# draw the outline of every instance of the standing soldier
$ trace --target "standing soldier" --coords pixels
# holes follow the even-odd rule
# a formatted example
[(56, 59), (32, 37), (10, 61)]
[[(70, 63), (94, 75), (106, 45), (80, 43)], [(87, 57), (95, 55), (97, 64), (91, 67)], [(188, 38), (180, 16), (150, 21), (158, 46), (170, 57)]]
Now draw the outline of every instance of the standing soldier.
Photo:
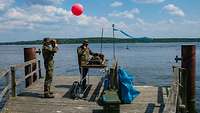
[(49, 38), (44, 38), (43, 43), (42, 52), (44, 60), (44, 66), (46, 70), (46, 74), (44, 84), (44, 98), (54, 98), (53, 94), (54, 93), (50, 91), (50, 89), (53, 77), (54, 59), (53, 61), (54, 54), (58, 51), (57, 43), (56, 40), (52, 40)]
[(96, 54), (92, 52), (88, 46), (88, 40), (84, 40), (81, 46), (77, 48), (78, 60), (79, 67), (79, 71), (82, 77), (81, 76), (82, 80), (82, 84), (81, 85), (82, 89), (85, 89), (86, 87), (86, 76), (88, 72), (88, 68), (82, 68), (81, 70), (81, 65), (86, 65), (88, 63), (89, 59), (89, 55), (93, 55)]

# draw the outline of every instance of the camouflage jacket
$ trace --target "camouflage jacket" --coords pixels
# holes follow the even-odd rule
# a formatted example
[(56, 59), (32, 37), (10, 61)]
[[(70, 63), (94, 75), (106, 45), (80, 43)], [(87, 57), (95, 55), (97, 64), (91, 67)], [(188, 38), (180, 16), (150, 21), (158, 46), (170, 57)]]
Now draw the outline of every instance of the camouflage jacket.
[(96, 54), (92, 52), (88, 47), (84, 49), (83, 46), (84, 45), (81, 46), (77, 48), (78, 60), (79, 65), (86, 64), (87, 64), (89, 60), (89, 56), (92, 55)]
[(43, 45), (42, 50), (43, 57), (45, 61), (49, 61), (53, 60), (53, 58), (54, 54), (58, 51), (58, 47), (51, 47), (48, 45)]

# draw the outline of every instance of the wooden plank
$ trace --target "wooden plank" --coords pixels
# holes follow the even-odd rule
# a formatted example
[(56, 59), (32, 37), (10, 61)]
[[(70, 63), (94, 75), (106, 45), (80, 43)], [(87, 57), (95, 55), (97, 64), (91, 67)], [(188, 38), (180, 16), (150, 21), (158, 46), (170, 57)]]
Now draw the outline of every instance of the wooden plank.
[(25, 78), (22, 78), (18, 80), (16, 80), (16, 85), (19, 85), (21, 82), (26, 81), (24, 80), (31, 76), (33, 76), (34, 73), (37, 73), (38, 69), (34, 70), (36, 71), (33, 71), (27, 75), (26, 74)]
[(11, 70), (8, 69), (3, 71), (0, 73), (0, 79), (4, 77), (5, 76), (9, 76), (9, 71)]
[(117, 104), (121, 103), (119, 98), (118, 95), (117, 90), (106, 90), (108, 91), (104, 91), (103, 98), (103, 102), (104, 100), (105, 104), (113, 104), (117, 103)]
[(6, 95), (9, 90), (9, 85), (7, 85), (0, 94), (0, 102), (2, 98)]
[(105, 65), (81, 65), (82, 68), (105, 68), (107, 66)]
[(38, 69), (36, 69), (30, 73), (29, 74), (25, 76), (25, 80), (26, 79), (31, 76), (33, 76), (34, 73), (37, 73)]
[[(99, 106), (96, 102), (97, 101), (89, 101), (90, 97), (88, 97), (84, 99), (74, 100), (69, 98), (68, 93), (69, 90), (74, 80), (78, 80), (81, 78), (78, 76), (55, 76), (53, 80), (53, 85), (52, 89), (55, 94), (55, 98), (51, 99), (44, 99), (43, 96), (43, 89), (44, 79), (40, 79), (28, 88), (21, 94), (15, 98), (11, 98), (6, 105), (6, 106), (3, 111), (3, 113), (98, 113), (102, 113), (103, 111), (103, 107)], [(149, 111), (153, 111), (150, 113), (160, 113), (162, 106), (156, 102), (158, 102), (158, 87), (150, 86), (136, 86), (135, 88), (140, 91), (140, 95), (130, 104), (124, 104), (120, 105), (120, 109), (121, 113), (148, 113)], [(88, 95), (92, 97), (92, 94), (98, 86), (98, 84), (102, 77), (92, 76), (91, 75), (90, 79), (92, 86), (91, 90), (90, 90)]]
[(10, 70), (3, 70), (5, 71), (1, 72), (0, 79), (4, 77), (5, 77), (5, 80), (3, 80), (7, 82), (5, 82), (5, 86), (4, 86), (2, 91), (0, 93), (0, 102), (2, 102), (2, 100), (6, 95), (7, 97), (7, 93), (9, 96), (8, 90), (9, 92), (9, 80), (10, 74)]
[(176, 113), (177, 105), (179, 93), (179, 83), (180, 69), (177, 67), (176, 66), (173, 70), (173, 77), (174, 77), (171, 87), (169, 96), (164, 109), (164, 113)]
[(33, 63), (37, 63), (37, 59), (33, 59), (33, 60), (28, 61), (22, 64), (19, 64), (11, 65), (11, 67), (21, 68), (25, 68), (24, 67)]

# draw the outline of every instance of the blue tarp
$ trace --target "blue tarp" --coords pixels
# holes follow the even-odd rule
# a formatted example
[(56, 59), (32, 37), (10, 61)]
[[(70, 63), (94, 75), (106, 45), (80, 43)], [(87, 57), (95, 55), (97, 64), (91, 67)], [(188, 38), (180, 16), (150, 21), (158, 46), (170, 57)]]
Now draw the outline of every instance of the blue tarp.
[(118, 69), (119, 81), (120, 97), (120, 98), (122, 102), (123, 103), (127, 104), (132, 102), (140, 93), (140, 92), (135, 89), (133, 83), (133, 79), (134, 79), (132, 75), (128, 75), (128, 73), (123, 69), (120, 68)]

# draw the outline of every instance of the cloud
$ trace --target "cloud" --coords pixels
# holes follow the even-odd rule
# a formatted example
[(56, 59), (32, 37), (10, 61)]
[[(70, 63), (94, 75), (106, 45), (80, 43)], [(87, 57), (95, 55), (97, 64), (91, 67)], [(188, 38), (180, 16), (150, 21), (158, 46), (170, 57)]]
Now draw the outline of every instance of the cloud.
[(65, 15), (70, 15), (70, 13), (68, 13), (64, 10), (61, 8), (57, 8), (53, 6), (48, 6), (34, 5), (24, 9), (18, 7), (9, 9), (2, 17), (2, 18), (0, 21), (2, 23), (0, 26), (0, 31), (3, 31), (17, 29), (36, 29), (42, 25), (45, 25), (50, 26), (51, 24), (55, 24), (57, 21), (57, 23), (62, 20), (62, 21), (66, 21), (68, 19), (65, 19)]
[(182, 9), (181, 9), (173, 4), (169, 4), (165, 6), (164, 5), (163, 9), (166, 10), (169, 14), (182, 17), (186, 15), (185, 14)]
[(139, 18), (136, 19), (139, 24), (144, 25), (145, 23), (143, 19)]
[(26, 3), (30, 5), (52, 5), (55, 4), (53, 5), (60, 4), (65, 0), (26, 0)]
[(0, 0), (0, 11), (4, 11), (6, 9), (14, 3), (14, 0)]
[(133, 0), (134, 2), (141, 3), (148, 3), (146, 4), (159, 3), (166, 1), (164, 0)]
[(91, 26), (104, 27), (102, 26), (107, 27), (112, 24), (111, 23), (111, 22), (108, 21), (107, 18), (103, 17), (89, 16), (84, 15), (82, 16), (76, 20), (77, 24), (83, 26), (89, 26), (87, 27)]
[[(199, 36), (200, 20), (193, 20), (177, 21), (176, 19), (162, 20), (163, 21), (148, 22), (142, 19), (143, 18), (138, 18), (138, 14), (140, 14), (140, 10), (136, 8), (131, 10), (119, 11), (115, 11), (107, 15), (111, 17), (118, 17), (110, 19), (106, 17), (96, 16), (82, 15), (78, 17), (72, 15), (70, 11), (68, 11), (64, 8), (59, 7), (54, 5), (47, 5), (39, 4), (35, 5), (33, 4), (28, 7), (18, 7), (20, 6), (10, 7), (12, 3), (6, 6), (8, 8), (2, 8), (4, 12), (0, 17), (0, 33), (1, 37), (7, 37), (5, 38), (1, 38), (0, 41), (5, 40), (11, 41), (20, 40), (33, 40), (40, 39), (47, 36), (59, 38), (87, 37), (90, 36), (100, 36), (102, 27), (104, 28), (105, 36), (112, 36), (112, 28), (111, 26), (113, 22), (116, 26), (116, 27), (128, 32), (128, 33), (133, 34), (137, 36), (150, 36), (161, 37), (165, 36), (178, 37), (185, 36), (183, 37)], [(183, 11), (174, 5), (166, 5), (163, 9), (173, 15), (185, 15)], [(6, 3), (1, 0), (1, 4)], [(122, 34), (117, 34), (118, 38)], [(175, 12), (177, 13), (171, 13), (168, 11)], [(178, 19), (184, 19), (183, 17)], [(182, 11), (183, 14), (179, 13)]]
[(110, 6), (113, 7), (119, 7), (123, 5), (123, 3), (118, 1), (115, 1), (111, 3)]
[[(99, 36), (99, 32), (102, 27), (106, 29), (111, 29), (112, 22), (107, 19), (106, 17), (92, 16), (82, 15), (78, 17), (74, 16), (71, 12), (64, 9), (65, 8), (60, 8), (53, 6), (47, 5), (49, 6), (39, 5), (32, 5), (29, 7), (22, 8), (20, 7), (15, 7), (8, 10), (5, 14), (0, 17), (0, 34), (5, 34), (7, 33), (11, 38), (12, 36), (8, 34), (24, 34), (24, 31), (31, 33), (29, 34), (34, 34), (35, 37), (37, 33), (40, 37), (42, 33), (43, 34), (42, 36), (65, 37), (67, 36), (71, 37), (94, 36)], [(31, 38), (32, 36), (28, 36), (29, 37)], [(13, 37), (15, 36), (17, 35), (13, 35)], [(27, 36), (23, 36), (23, 37), (27, 37)]]
[(199, 37), (199, 33), (198, 29), (200, 29), (200, 20), (171, 20), (173, 19), (166, 20), (162, 20), (154, 22), (149, 22), (142, 19), (136, 19), (136, 22), (131, 24), (129, 24), (129, 30), (130, 34), (132, 31), (133, 33), (138, 35), (139, 36), (144, 36), (157, 37), (155, 38), (162, 37), (171, 38), (178, 37), (183, 38), (188, 37), (186, 38), (193, 37)]
[(70, 14), (66, 12), (66, 11), (61, 8), (57, 8), (53, 6), (44, 6), (38, 5), (34, 5), (30, 7), (25, 9), (19, 8), (12, 8), (7, 11), (4, 16), (4, 18), (8, 20), (9, 21), (14, 21), (12, 20), (19, 21), (30, 23), (40, 23), (45, 22), (43, 23), (48, 22), (56, 22), (60, 20), (60, 19), (64, 19), (62, 17), (66, 16), (64, 15), (68, 15)]
[(126, 10), (122, 12), (113, 12), (109, 14), (108, 15), (112, 17), (116, 17), (125, 18), (132, 19), (136, 16), (135, 15), (140, 13), (140, 10), (136, 8), (135, 8), (131, 10)]
[[(69, 23), (75, 25), (81, 25), (85, 26), (94, 25), (105, 25), (109, 23), (109, 22), (105, 17), (101, 17), (89, 16), (84, 15), (77, 17), (73, 16), (70, 11), (66, 11), (66, 10), (62, 8), (58, 8), (54, 6), (46, 6), (38, 5), (34, 5), (30, 7), (25, 9), (19, 8), (12, 8), (7, 11), (3, 17), (4, 19), (4, 21), (12, 22), (13, 21), (17, 21), (21, 23), (40, 24), (47, 24), (48, 27), (48, 24), (46, 23), (52, 24), (56, 24)], [(14, 26), (13, 28), (15, 28)]]

